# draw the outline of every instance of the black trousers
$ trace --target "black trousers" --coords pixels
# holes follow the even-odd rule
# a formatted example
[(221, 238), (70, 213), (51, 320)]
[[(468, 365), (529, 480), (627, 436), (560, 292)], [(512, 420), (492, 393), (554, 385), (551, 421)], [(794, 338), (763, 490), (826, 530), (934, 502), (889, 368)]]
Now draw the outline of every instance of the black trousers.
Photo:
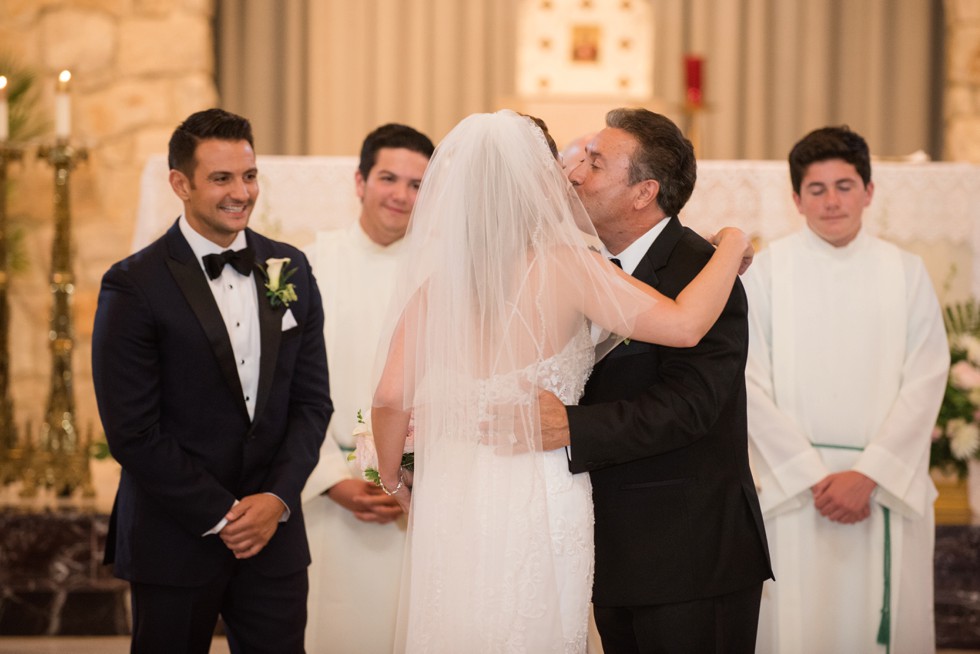
[(595, 618), (605, 654), (752, 654), (755, 650), (762, 586), (761, 581), (758, 585), (726, 595), (681, 603), (644, 606), (616, 607), (594, 607)]
[(308, 579), (306, 570), (283, 577), (266, 577), (259, 574), (246, 561), (236, 561), (234, 565), (203, 586), (195, 587), (179, 587), (131, 582), (133, 631), (131, 650), (132, 654), (172, 654), (176, 652), (191, 654), (208, 654), (219, 613), (224, 621), (231, 653), (303, 654), (307, 612)]

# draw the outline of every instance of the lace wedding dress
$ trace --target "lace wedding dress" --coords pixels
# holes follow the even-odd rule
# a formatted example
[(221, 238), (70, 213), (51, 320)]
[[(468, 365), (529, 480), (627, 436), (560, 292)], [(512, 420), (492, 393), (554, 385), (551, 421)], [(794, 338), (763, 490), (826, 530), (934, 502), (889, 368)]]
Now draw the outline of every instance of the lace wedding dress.
[[(446, 448), (444, 455), (426, 454), (427, 467), (414, 490), (412, 518), (424, 523), (437, 522), (439, 527), (411, 535), (407, 638), (409, 652), (455, 652), (580, 654), (585, 652), (593, 571), (593, 512), (589, 475), (570, 475), (566, 450), (500, 455), (490, 446), (477, 448), (467, 471), (465, 488), (450, 488), (446, 483), (458, 483), (459, 466), (467, 448)], [(594, 348), (583, 318), (583, 326), (560, 353), (515, 373), (497, 376), (477, 384), (475, 402), (486, 405), (523, 400), (528, 382), (552, 392), (566, 405), (575, 404), (581, 396), (594, 361)], [(448, 524), (439, 517), (469, 515), (462, 524)], [(452, 554), (462, 548), (470, 555), (458, 560)], [(500, 504), (501, 495), (508, 498), (508, 505)]]
[(387, 352), (374, 400), (374, 426), (382, 472), (393, 478), (411, 415), (415, 431), (415, 469), (406, 560), (400, 593), (397, 650), (415, 653), (585, 653), (593, 565), (591, 489), (586, 475), (571, 476), (565, 450), (542, 451), (538, 389), (550, 390), (568, 405), (580, 398), (595, 358), (586, 317), (610, 333), (631, 334), (635, 317), (648, 311), (656, 301), (621, 278), (618, 270), (597, 254), (595, 230), (537, 126), (525, 117), (504, 111), (467, 117), (439, 145), (424, 176), (405, 242), (406, 253), (383, 346)]

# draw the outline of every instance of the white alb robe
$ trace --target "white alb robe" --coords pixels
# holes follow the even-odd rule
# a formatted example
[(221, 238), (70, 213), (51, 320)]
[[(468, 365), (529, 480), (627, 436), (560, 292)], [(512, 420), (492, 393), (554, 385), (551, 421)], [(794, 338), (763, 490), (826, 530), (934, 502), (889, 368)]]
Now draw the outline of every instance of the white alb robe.
[(371, 241), (357, 222), (346, 228), (318, 233), (314, 246), (308, 252), (322, 297), (325, 315), (324, 328), (334, 411), (320, 455), (320, 460), (303, 490), (304, 513), (312, 555), (306, 647), (309, 654), (385, 653), (392, 652), (407, 520), (403, 519), (384, 525), (359, 521), (349, 512), (322, 493), (339, 481), (361, 475), (355, 463), (348, 463), (345, 448), (354, 448), (353, 431), (358, 410), (369, 416), (372, 403), (378, 344), (393, 289), (401, 242), (383, 247)]
[[(749, 300), (750, 341), (747, 377), (750, 451), (771, 550), (776, 582), (765, 582), (757, 651), (774, 653), (885, 652), (876, 641), (883, 599), (884, 506), (890, 510), (891, 570), (891, 653), (920, 654), (935, 651), (933, 608), (934, 487), (928, 473), (930, 438), (950, 367), (948, 345), (935, 292), (920, 258), (862, 232), (849, 245), (836, 249), (805, 227), (801, 232), (775, 242), (758, 256), (743, 280)], [(852, 526), (831, 522), (815, 511), (810, 487), (829, 474), (845, 470), (859, 471), (876, 482), (870, 518)]]

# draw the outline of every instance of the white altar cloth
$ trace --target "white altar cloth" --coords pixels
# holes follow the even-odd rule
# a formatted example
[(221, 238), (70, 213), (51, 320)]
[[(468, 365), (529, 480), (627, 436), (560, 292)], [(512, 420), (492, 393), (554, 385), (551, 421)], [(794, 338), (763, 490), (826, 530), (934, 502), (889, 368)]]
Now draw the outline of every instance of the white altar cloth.
[[(967, 246), (973, 257), (972, 270), (961, 272), (970, 276), (969, 288), (980, 297), (980, 166), (963, 163), (900, 163), (875, 161), (872, 165), (875, 188), (874, 200), (864, 215), (867, 230), (899, 245), (917, 243)], [(261, 155), (257, 158), (261, 193), (250, 225), (267, 235), (303, 247), (311, 242), (316, 231), (346, 225), (359, 214), (354, 184), (357, 157), (301, 157)], [(799, 229), (803, 222), (792, 201), (788, 165), (783, 161), (705, 161), (698, 162), (698, 179), (693, 196), (681, 214), (682, 222), (702, 233), (711, 233), (726, 225), (738, 226), (764, 243)], [(182, 207), (169, 186), (166, 156), (151, 156), (144, 169), (133, 246), (134, 251), (152, 242), (174, 222)], [(934, 281), (943, 279), (948, 270), (931, 270)]]

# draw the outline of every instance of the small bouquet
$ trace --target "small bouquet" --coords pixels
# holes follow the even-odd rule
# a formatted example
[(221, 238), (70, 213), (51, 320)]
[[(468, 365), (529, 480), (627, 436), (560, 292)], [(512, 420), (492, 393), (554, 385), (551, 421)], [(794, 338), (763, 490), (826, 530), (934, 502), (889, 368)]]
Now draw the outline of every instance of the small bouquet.
[(980, 306), (975, 300), (947, 307), (944, 315), (950, 343), (951, 367), (946, 389), (933, 435), (930, 456), (930, 467), (940, 469), (945, 472), (956, 472), (961, 479), (967, 475), (968, 461), (972, 458), (980, 459)]
[[(357, 461), (364, 479), (380, 486), (380, 479), (378, 469), (378, 458), (372, 430), (370, 424), (364, 417), (362, 411), (358, 409), (356, 425), (352, 433), (355, 439), (355, 450), (348, 455), (348, 461)], [(410, 420), (404, 451), (402, 457), (401, 466), (407, 473), (412, 473), (414, 469), (414, 420)]]

